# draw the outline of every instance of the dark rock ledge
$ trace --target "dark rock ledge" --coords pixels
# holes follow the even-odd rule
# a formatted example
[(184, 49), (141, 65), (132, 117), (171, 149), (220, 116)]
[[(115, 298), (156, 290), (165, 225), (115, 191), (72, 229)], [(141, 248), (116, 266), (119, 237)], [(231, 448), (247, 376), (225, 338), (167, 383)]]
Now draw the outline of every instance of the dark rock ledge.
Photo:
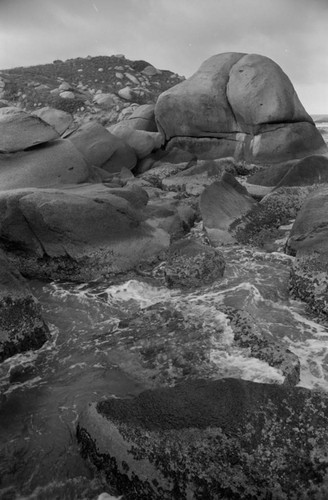
[(133, 399), (110, 399), (97, 403), (92, 403), (80, 417), (77, 433), (83, 456), (104, 472), (108, 481), (129, 500), (200, 499), (216, 500), (241, 499), (255, 500), (266, 499), (312, 499), (326, 498), (328, 491), (326, 486), (328, 458), (328, 396), (305, 389), (258, 383), (234, 379), (223, 379), (215, 381), (196, 380), (173, 387), (145, 391)]

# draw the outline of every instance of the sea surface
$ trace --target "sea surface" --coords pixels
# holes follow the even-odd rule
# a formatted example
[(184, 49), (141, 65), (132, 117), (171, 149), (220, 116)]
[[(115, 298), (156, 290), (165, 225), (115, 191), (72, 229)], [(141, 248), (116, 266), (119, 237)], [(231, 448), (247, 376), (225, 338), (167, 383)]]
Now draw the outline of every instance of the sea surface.
[(51, 327), (51, 339), (38, 351), (15, 356), (0, 366), (0, 390), (3, 394), (0, 409), (0, 499), (97, 499), (101, 492), (116, 494), (85, 465), (80, 456), (75, 437), (75, 428), (79, 413), (89, 402), (110, 396), (121, 397), (134, 396), (145, 388), (129, 374), (129, 367), (125, 367), (118, 351), (113, 350), (118, 341), (120, 321), (130, 316), (132, 312), (164, 300), (178, 305), (180, 309), (193, 308), (204, 318), (204, 324), (218, 321), (223, 327), (226, 342), (217, 346), (212, 345), (210, 354), (217, 364), (219, 373), (229, 376), (262, 382), (283, 383), (282, 374), (265, 363), (250, 357), (247, 350), (237, 350), (230, 347), (232, 336), (228, 318), (220, 311), (220, 307), (229, 306), (246, 310), (263, 331), (285, 343), (301, 360), (301, 386), (328, 392), (328, 330), (325, 324), (308, 311), (306, 304), (288, 298), (288, 276), (292, 258), (280, 252), (267, 253), (242, 246), (234, 246), (223, 250), (227, 264), (224, 278), (209, 286), (193, 293), (153, 286), (138, 280), (131, 280), (118, 284), (98, 283), (82, 284), (31, 282), (32, 291), (42, 305), (44, 318)]

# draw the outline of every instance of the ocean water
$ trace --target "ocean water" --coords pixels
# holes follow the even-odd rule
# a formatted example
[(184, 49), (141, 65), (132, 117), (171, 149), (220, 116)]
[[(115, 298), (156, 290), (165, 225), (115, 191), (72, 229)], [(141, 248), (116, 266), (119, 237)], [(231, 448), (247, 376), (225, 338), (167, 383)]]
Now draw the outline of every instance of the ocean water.
[[(306, 304), (288, 298), (288, 276), (292, 258), (279, 252), (267, 253), (240, 246), (223, 249), (227, 264), (224, 278), (207, 287), (191, 293), (156, 287), (138, 280), (131, 280), (111, 286), (107, 283), (73, 285), (68, 283), (45, 283), (34, 280), (31, 284), (32, 291), (42, 304), (44, 318), (51, 326), (51, 339), (38, 351), (15, 356), (0, 366), (0, 388), (2, 395), (0, 410), (0, 499), (97, 499), (101, 492), (117, 494), (88, 468), (80, 458), (75, 436), (75, 428), (79, 412), (90, 402), (112, 395), (119, 397), (133, 397), (146, 387), (134, 377), (125, 362), (124, 351), (115, 349), (120, 341), (120, 322), (150, 305), (163, 302), (172, 304), (186, 315), (196, 315), (203, 331), (220, 327), (220, 338), (215, 337), (209, 347), (209, 356), (217, 367), (218, 377), (227, 376), (269, 383), (282, 383), (283, 377), (279, 371), (250, 356), (247, 350), (233, 348), (232, 343), (233, 336), (229, 320), (222, 310), (226, 306), (242, 309), (248, 312), (260, 328), (275, 339), (281, 339), (301, 360), (301, 386), (328, 391), (328, 327), (307, 310)], [(134, 350), (132, 338), (130, 348)]]

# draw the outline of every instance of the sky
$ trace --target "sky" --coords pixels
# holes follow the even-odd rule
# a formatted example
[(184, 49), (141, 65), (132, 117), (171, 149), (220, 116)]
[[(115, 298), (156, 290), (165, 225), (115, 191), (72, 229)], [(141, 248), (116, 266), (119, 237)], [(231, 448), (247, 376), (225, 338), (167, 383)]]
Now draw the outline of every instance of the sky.
[(49, 63), (57, 59), (65, 60), (70, 58), (103, 55), (124, 54), (126, 58), (133, 60), (145, 60), (160, 69), (167, 69), (187, 77), (191, 76), (204, 60), (215, 54), (226, 52), (240, 52), (263, 54), (278, 63), (291, 80), (306, 110), (313, 114), (328, 114), (328, 0), (0, 0), (0, 69)]

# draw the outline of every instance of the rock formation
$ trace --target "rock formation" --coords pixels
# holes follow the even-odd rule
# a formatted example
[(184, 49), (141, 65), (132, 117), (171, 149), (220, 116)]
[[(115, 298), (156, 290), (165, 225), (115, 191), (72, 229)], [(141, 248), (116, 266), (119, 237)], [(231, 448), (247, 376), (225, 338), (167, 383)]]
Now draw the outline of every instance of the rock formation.
[(192, 498), (205, 498), (213, 500), (224, 498), (267, 498), (273, 494), (278, 498), (321, 498), (321, 484), (325, 478), (327, 467), (327, 447), (328, 403), (326, 395), (301, 388), (287, 389), (281, 386), (256, 383), (233, 379), (225, 379), (217, 381), (200, 380), (167, 388), (144, 392), (132, 399), (112, 399), (90, 404), (80, 418), (77, 434), (82, 447), (82, 453), (104, 472), (111, 484), (132, 499), (150, 498), (154, 500)]
[(8, 261), (5, 255), (1, 251), (0, 256), (0, 362), (18, 353), (39, 348), (49, 339), (49, 330), (42, 318), (40, 306), (37, 301), (32, 295), (26, 281)]
[(156, 104), (155, 115), (158, 126), (164, 135), (169, 147), (179, 146), (193, 152), (200, 158), (215, 158), (230, 156), (251, 162), (272, 164), (317, 153), (326, 153), (327, 149), (321, 135), (317, 130), (312, 119), (305, 111), (289, 79), (277, 64), (266, 57), (254, 54), (232, 53), (225, 53), (211, 57), (203, 63), (197, 72), (188, 79), (161, 94)]

